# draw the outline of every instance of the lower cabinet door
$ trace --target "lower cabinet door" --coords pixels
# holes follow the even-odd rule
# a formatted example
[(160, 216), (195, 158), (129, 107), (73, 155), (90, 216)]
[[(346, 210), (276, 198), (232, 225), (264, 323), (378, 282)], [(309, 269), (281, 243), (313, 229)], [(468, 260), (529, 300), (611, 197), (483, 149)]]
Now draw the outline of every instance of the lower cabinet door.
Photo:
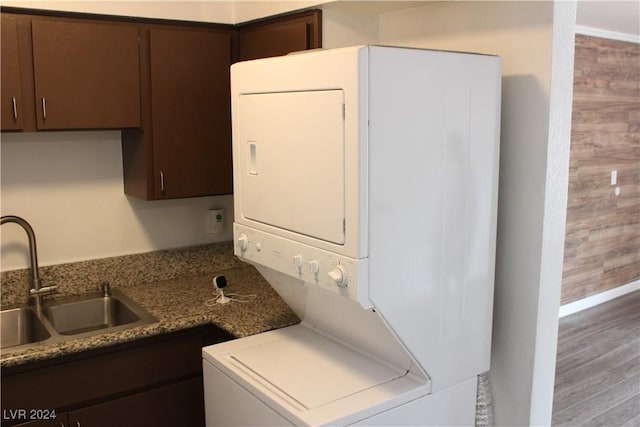
[(124, 397), (74, 411), (68, 413), (69, 427), (106, 427), (149, 426), (160, 427), (191, 426), (195, 427), (204, 426), (204, 409), (202, 376), (193, 379)]
[[(61, 413), (56, 413), (54, 418), (53, 413), (51, 416), (47, 416), (48, 419), (44, 419), (36, 420), (16, 425), (13, 427), (69, 427), (68, 419), (66, 411)], [(37, 414), (32, 418), (37, 418)]]

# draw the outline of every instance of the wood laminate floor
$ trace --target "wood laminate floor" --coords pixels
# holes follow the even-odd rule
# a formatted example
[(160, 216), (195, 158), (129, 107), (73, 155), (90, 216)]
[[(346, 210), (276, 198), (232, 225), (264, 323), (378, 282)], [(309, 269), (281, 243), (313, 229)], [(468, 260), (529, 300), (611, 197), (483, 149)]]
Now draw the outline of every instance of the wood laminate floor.
[(640, 291), (636, 291), (597, 306), (560, 319), (552, 425), (557, 426), (640, 426)]

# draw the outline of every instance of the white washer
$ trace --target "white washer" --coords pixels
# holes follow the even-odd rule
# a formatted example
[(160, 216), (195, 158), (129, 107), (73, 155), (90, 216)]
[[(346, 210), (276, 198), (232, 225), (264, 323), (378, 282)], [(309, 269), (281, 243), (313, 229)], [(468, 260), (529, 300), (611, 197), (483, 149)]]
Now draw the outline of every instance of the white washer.
[(206, 425), (473, 425), (478, 374), (489, 370), (495, 252), (500, 104), (500, 60), (495, 56), (375, 46), (360, 46), (244, 62), (231, 66), (234, 164), (234, 221), (235, 255), (255, 266), (303, 321), (298, 325), (204, 348)]
[(204, 373), (206, 394), (207, 426), (359, 425), (455, 425), (460, 426), (473, 425), (475, 417), (475, 405), (476, 385), (475, 378), (454, 386), (440, 393), (430, 394), (429, 383), (352, 347), (346, 343), (338, 342), (304, 325), (298, 325), (209, 347), (205, 351)]

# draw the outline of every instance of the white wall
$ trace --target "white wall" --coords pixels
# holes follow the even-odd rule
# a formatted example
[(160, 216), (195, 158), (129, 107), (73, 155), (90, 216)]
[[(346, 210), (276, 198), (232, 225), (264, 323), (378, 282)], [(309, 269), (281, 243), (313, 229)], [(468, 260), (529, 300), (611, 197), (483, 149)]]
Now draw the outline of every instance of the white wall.
[[(1, 159), (0, 208), (2, 215), (18, 215), (29, 221), (36, 233), (40, 264), (48, 265), (200, 244), (217, 241), (231, 240), (231, 226), (233, 210), (232, 196), (209, 197), (148, 202), (124, 195), (123, 187), (120, 131), (79, 132), (5, 133), (1, 135), (0, 155)], [(28, 267), (26, 234), (16, 224), (4, 224), (1, 228), (1, 267), (3, 271)], [(225, 232), (219, 235), (208, 235), (206, 231), (207, 209), (223, 207), (227, 214)]]
[(240, 23), (274, 15), (316, 6), (322, 3), (326, 3), (326, 0), (283, 0), (279, 1), (267, 0), (239, 0), (234, 2), (234, 19), (233, 23)]
[(472, 51), (500, 55), (503, 63), (503, 97), (498, 239), (493, 347), (491, 375), (496, 423), (500, 425), (549, 425), (551, 418), (557, 334), (557, 320), (563, 254), (573, 70), (573, 29), (575, 22), (575, 3), (542, 1), (524, 2), (482, 2), (428, 3), (410, 9), (381, 13), (376, 32), (373, 25), (362, 22), (345, 30), (352, 14), (324, 14), (324, 37), (334, 47), (357, 43), (369, 37), (372, 43), (452, 50)]
[(579, 26), (592, 30), (596, 30), (599, 34), (593, 36), (618, 39), (631, 42), (640, 43), (640, 2), (631, 0), (616, 1), (610, 0), (578, 0), (576, 22)]

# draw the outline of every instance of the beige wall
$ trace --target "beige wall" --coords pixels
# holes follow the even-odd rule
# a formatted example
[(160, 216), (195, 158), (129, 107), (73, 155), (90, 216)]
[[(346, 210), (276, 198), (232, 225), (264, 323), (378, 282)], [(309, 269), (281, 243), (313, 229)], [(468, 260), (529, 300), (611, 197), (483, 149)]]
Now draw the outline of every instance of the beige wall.
[(47, 0), (0, 0), (0, 5), (5, 6), (49, 10), (102, 14), (124, 16), (132, 16), (152, 18), (225, 23), (234, 23), (234, 1), (218, 0), (213, 7), (212, 2), (194, 1), (102, 1), (69, 1)]
[(0, 4), (4, 6), (63, 11), (140, 17), (234, 24), (309, 7), (322, 3), (322, 1), (306, 0), (290, 0), (280, 1), (216, 0), (204, 1), (200, 0), (174, 1), (139, 0), (111, 1), (76, 1), (40, 0), (1, 0)]

